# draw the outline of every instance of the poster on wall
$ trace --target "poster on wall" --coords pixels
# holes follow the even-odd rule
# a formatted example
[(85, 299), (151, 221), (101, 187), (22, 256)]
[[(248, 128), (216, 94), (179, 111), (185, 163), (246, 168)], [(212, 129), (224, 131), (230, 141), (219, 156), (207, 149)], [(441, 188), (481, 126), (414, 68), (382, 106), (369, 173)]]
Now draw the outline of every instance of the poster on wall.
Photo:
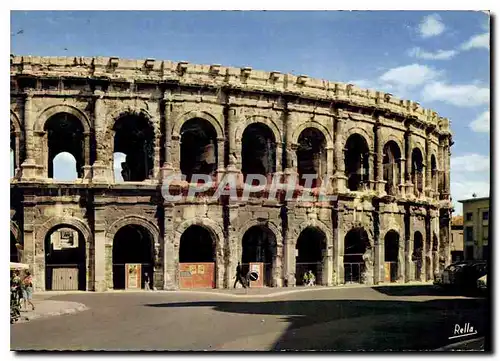
[(125, 273), (126, 281), (126, 289), (141, 289), (141, 264), (126, 264), (126, 275)]

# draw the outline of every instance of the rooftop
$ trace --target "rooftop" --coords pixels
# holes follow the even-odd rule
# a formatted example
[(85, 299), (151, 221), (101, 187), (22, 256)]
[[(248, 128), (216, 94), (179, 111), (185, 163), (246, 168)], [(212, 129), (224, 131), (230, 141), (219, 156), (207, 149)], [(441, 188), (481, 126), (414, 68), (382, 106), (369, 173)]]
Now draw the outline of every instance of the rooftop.
[(458, 202), (463, 203), (470, 203), (479, 201), (488, 200), (489, 200), (489, 197), (474, 197), (472, 198), (463, 200), (459, 200)]

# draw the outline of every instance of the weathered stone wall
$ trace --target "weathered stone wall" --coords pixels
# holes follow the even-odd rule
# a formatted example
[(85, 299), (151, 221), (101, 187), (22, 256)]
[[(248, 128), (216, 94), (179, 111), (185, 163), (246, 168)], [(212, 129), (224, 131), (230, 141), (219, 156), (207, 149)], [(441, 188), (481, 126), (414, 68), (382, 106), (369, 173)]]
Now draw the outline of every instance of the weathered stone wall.
[[(207, 229), (216, 244), (216, 287), (230, 287), (237, 262), (241, 259), (243, 235), (251, 226), (259, 225), (268, 228), (276, 238), (276, 249), (273, 264), (272, 284), (276, 286), (295, 286), (295, 252), (297, 240), (303, 230), (312, 227), (322, 232), (326, 240), (324, 272), (327, 286), (344, 283), (344, 238), (352, 228), (364, 228), (370, 245), (363, 256), (366, 267), (363, 283), (373, 284), (384, 281), (384, 237), (391, 229), (399, 234), (398, 267), (398, 282), (414, 280), (415, 274), (412, 258), (414, 233), (419, 230), (424, 240), (423, 270), (431, 269), (422, 279), (429, 279), (449, 261), (449, 175), (451, 136), (449, 121), (411, 101), (404, 101), (378, 91), (360, 89), (355, 86), (288, 74), (168, 61), (73, 57), (55, 58), (12, 56), (11, 61), (11, 136), (16, 140), (16, 175), (11, 181), (11, 191), (20, 201), (12, 204), (16, 214), (15, 224), (22, 230), (16, 234), (23, 245), (23, 260), (33, 266), (37, 290), (45, 289), (45, 235), (58, 226), (69, 226), (81, 232), (86, 240), (87, 290), (105, 290), (113, 287), (112, 262), (113, 236), (125, 224), (133, 224), (146, 228), (154, 241), (154, 287), (173, 289), (178, 287), (179, 242), (183, 232), (191, 225), (199, 225)], [(190, 119), (202, 119), (212, 126), (217, 136), (217, 175), (242, 172), (242, 134), (250, 124), (261, 123), (269, 128), (276, 144), (276, 173), (287, 177), (297, 172), (296, 153), (301, 132), (308, 128), (318, 129), (325, 138), (327, 190), (339, 198), (328, 202), (265, 201), (255, 196), (247, 201), (163, 201), (160, 189), (163, 177), (180, 169), (181, 128)], [(154, 176), (142, 182), (115, 183), (113, 172), (114, 124), (122, 115), (141, 115), (149, 121), (154, 131)], [(73, 115), (79, 120), (84, 131), (84, 176), (74, 182), (56, 182), (48, 177), (48, 148), (45, 124), (50, 117), (62, 113)], [(361, 135), (368, 145), (369, 173), (367, 187), (362, 191), (347, 191), (344, 158), (346, 140), (354, 134)], [(386, 196), (382, 173), (383, 146), (392, 139), (399, 147), (401, 172), (396, 195)], [(424, 192), (416, 195), (411, 180), (411, 153), (416, 147), (422, 152), (424, 167)], [(430, 183), (431, 155), (436, 157), (438, 173), (435, 185)], [(437, 251), (432, 248), (434, 233), (438, 239)]]

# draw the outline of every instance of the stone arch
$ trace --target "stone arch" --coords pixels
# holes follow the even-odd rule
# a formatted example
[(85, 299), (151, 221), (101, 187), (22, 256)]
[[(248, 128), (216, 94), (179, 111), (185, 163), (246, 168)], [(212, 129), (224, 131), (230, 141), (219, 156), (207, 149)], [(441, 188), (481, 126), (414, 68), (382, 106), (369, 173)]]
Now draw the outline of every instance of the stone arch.
[(215, 243), (217, 257), (222, 257), (222, 244), (224, 240), (224, 236), (222, 228), (214, 221), (208, 218), (200, 217), (195, 217), (195, 218), (187, 220), (181, 223), (177, 228), (175, 233), (174, 242), (175, 246), (179, 247), (181, 237), (185, 230), (191, 226), (200, 226), (206, 229), (210, 234), (212, 236)]
[(21, 233), (19, 227), (16, 222), (12, 221), (10, 221), (10, 231), (14, 236), (17, 242), (19, 243), (19, 241)]
[(239, 123), (235, 130), (235, 134), (234, 134), (236, 142), (237, 143), (241, 142), (243, 137), (243, 133), (248, 126), (255, 123), (261, 123), (265, 125), (270, 129), (274, 136), (276, 144), (282, 144), (282, 135), (279, 128), (273, 120), (269, 117), (262, 116), (258, 115), (253, 115), (255, 116), (250, 116), (245, 119)]
[[(80, 270), (85, 273), (85, 284), (79, 282), (79, 289), (80, 285), (88, 290), (92, 289), (93, 285), (93, 280), (89, 276), (91, 271), (90, 266), (90, 247), (93, 242), (93, 238), (92, 233), (88, 225), (81, 220), (75, 217), (59, 216), (51, 218), (37, 228), (35, 233), (36, 245), (35, 254), (41, 253), (46, 254), (46, 239), (50, 231), (57, 227), (61, 227), (68, 226), (75, 229), (82, 234), (85, 243), (84, 248), (85, 266), (85, 270)], [(44, 273), (35, 275), (38, 279), (39, 287), (44, 290), (51, 287), (47, 282), (50, 275), (47, 269), (47, 261), (45, 256), (43, 259), (42, 268), (37, 269)], [(36, 248), (42, 245), (42, 250)]]
[(273, 223), (268, 221), (251, 220), (247, 222), (241, 227), (240, 228), (238, 232), (238, 233), (241, 239), (247, 231), (251, 228), (255, 226), (259, 226), (268, 228), (274, 235), (276, 238), (277, 244), (282, 243), (282, 236), (281, 232), (277, 226)]
[(144, 217), (136, 215), (131, 215), (129, 216), (125, 216), (115, 221), (108, 229), (106, 233), (106, 238), (107, 244), (112, 245), (115, 236), (119, 229), (127, 225), (136, 225), (144, 227), (150, 234), (153, 238), (153, 241), (156, 248), (160, 244), (160, 232), (158, 227), (152, 222), (148, 219)]
[(384, 146), (390, 141), (394, 141), (397, 145), (399, 148), (401, 156), (402, 158), (404, 155), (405, 148), (404, 145), (404, 140), (400, 137), (394, 134), (390, 133), (388, 134), (382, 139), (382, 143)]
[(350, 136), (354, 134), (357, 134), (362, 137), (365, 141), (367, 145), (370, 152), (374, 151), (373, 150), (373, 135), (371, 135), (363, 128), (355, 126), (351, 126), (353, 127), (348, 128), (344, 136), (343, 142), (345, 146), (345, 144)]
[[(224, 236), (223, 229), (214, 221), (205, 217), (194, 217), (196, 218), (188, 219), (180, 224), (175, 231), (175, 234), (173, 242), (174, 252), (178, 255), (180, 254), (181, 238), (185, 231), (192, 226), (198, 226), (208, 231), (214, 243), (215, 255), (215, 288), (222, 288), (225, 282), (224, 279), (226, 272), (226, 266), (224, 256), (224, 251), (223, 247), (224, 241)], [(179, 257), (175, 262), (176, 274), (171, 276), (177, 279), (177, 282), (180, 282), (178, 274), (179, 266)]]
[(10, 113), (10, 120), (15, 132), (21, 134), (22, 132), (23, 126), (22, 128), (21, 122), (18, 116), (15, 112), (11, 110)]
[(159, 125), (155, 124), (154, 117), (150, 114), (148, 110), (140, 107), (130, 106), (124, 106), (118, 108), (109, 115), (110, 122), (107, 127), (108, 131), (112, 132), (117, 120), (123, 117), (128, 116), (132, 116), (143, 117), (147, 119), (153, 129), (156, 137), (157, 133), (157, 129)]
[(424, 150), (426, 150), (425, 149), (420, 142), (412, 142), (411, 147), (412, 154), (414, 150), (417, 149), (421, 152), (424, 163), (425, 165), (426, 154)]
[(185, 122), (189, 120), (198, 118), (199, 119), (203, 119), (210, 123), (216, 132), (218, 139), (224, 139), (224, 131), (223, 127), (220, 123), (215, 116), (205, 111), (192, 110), (185, 113), (179, 116), (173, 123), (172, 131), (170, 136), (180, 136), (182, 126)]
[(293, 144), (298, 144), (299, 137), (304, 130), (308, 128), (312, 128), (316, 129), (324, 135), (326, 142), (326, 147), (333, 147), (333, 139), (330, 130), (322, 124), (316, 121), (312, 120), (304, 123), (302, 123), (297, 127), (296, 127), (293, 133), (291, 140)]
[(89, 132), (91, 128), (91, 124), (89, 118), (83, 111), (79, 109), (74, 106), (65, 104), (57, 104), (59, 105), (54, 105), (47, 108), (42, 111), (37, 118), (34, 125), (34, 132), (44, 132), (45, 123), (53, 116), (59, 113), (67, 113), (72, 115), (76, 117), (80, 121), (82, 126), (85, 133)]
[[(298, 228), (298, 237), (307, 227), (316, 228), (320, 230), (325, 234), (326, 240), (326, 245), (327, 249), (333, 246), (333, 237), (332, 233), (328, 227), (322, 222), (315, 219), (311, 219), (300, 224)], [(296, 246), (297, 240), (299, 238), (295, 237), (297, 238), (293, 239), (294, 246)]]
[(46, 237), (48, 232), (55, 227), (61, 225), (61, 226), (66, 225), (72, 226), (82, 233), (85, 239), (87, 250), (89, 244), (93, 239), (91, 230), (88, 225), (81, 220), (75, 217), (52, 217), (40, 226), (37, 230), (36, 235), (37, 239), (42, 240)]

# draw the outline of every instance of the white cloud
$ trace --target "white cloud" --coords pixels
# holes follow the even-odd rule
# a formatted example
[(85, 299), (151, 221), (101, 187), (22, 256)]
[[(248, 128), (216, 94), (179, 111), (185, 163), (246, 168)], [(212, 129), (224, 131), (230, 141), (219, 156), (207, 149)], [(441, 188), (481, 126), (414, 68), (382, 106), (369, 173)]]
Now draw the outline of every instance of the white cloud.
[(489, 180), (485, 181), (452, 181), (450, 184), (451, 191), (451, 195), (456, 214), (463, 214), (463, 209), (462, 204), (457, 201), (473, 198), (471, 197), (474, 193), (478, 197), (489, 197), (490, 185)]
[(411, 87), (421, 85), (440, 76), (441, 73), (427, 66), (418, 64), (410, 64), (412, 65), (403, 66), (391, 69), (378, 78), (383, 82), (386, 82), (392, 84)]
[(451, 169), (455, 172), (461, 172), (459, 173), (467, 172), (471, 172), (475, 173), (482, 172), (488, 172), (490, 168), (490, 156), (481, 155), (476, 153), (474, 153), (464, 155), (452, 157), (451, 160)]
[(450, 85), (440, 82), (434, 82), (424, 86), (422, 92), (422, 96), (425, 101), (440, 101), (460, 107), (473, 107), (489, 103), (490, 99), (490, 92), (489, 88), (479, 86), (472, 84)]
[(426, 38), (439, 35), (444, 32), (445, 28), (444, 24), (442, 23), (441, 18), (438, 14), (433, 14), (425, 17), (419, 25), (419, 32), (422, 38)]
[(462, 44), (461, 47), (462, 50), (469, 50), (475, 48), (482, 48), (489, 49), (490, 47), (490, 39), (489, 32), (487, 32), (482, 34), (476, 35), (472, 37), (467, 41)]
[(484, 112), (480, 115), (472, 122), (471, 122), (469, 126), (474, 132), (485, 133), (489, 133), (490, 131), (490, 112), (489, 110)]
[(433, 53), (434, 52), (428, 52), (418, 47), (413, 48), (408, 51), (409, 56), (423, 59), (428, 60), (446, 60), (450, 59), (459, 53), (455, 50), (443, 50), (441, 49)]

